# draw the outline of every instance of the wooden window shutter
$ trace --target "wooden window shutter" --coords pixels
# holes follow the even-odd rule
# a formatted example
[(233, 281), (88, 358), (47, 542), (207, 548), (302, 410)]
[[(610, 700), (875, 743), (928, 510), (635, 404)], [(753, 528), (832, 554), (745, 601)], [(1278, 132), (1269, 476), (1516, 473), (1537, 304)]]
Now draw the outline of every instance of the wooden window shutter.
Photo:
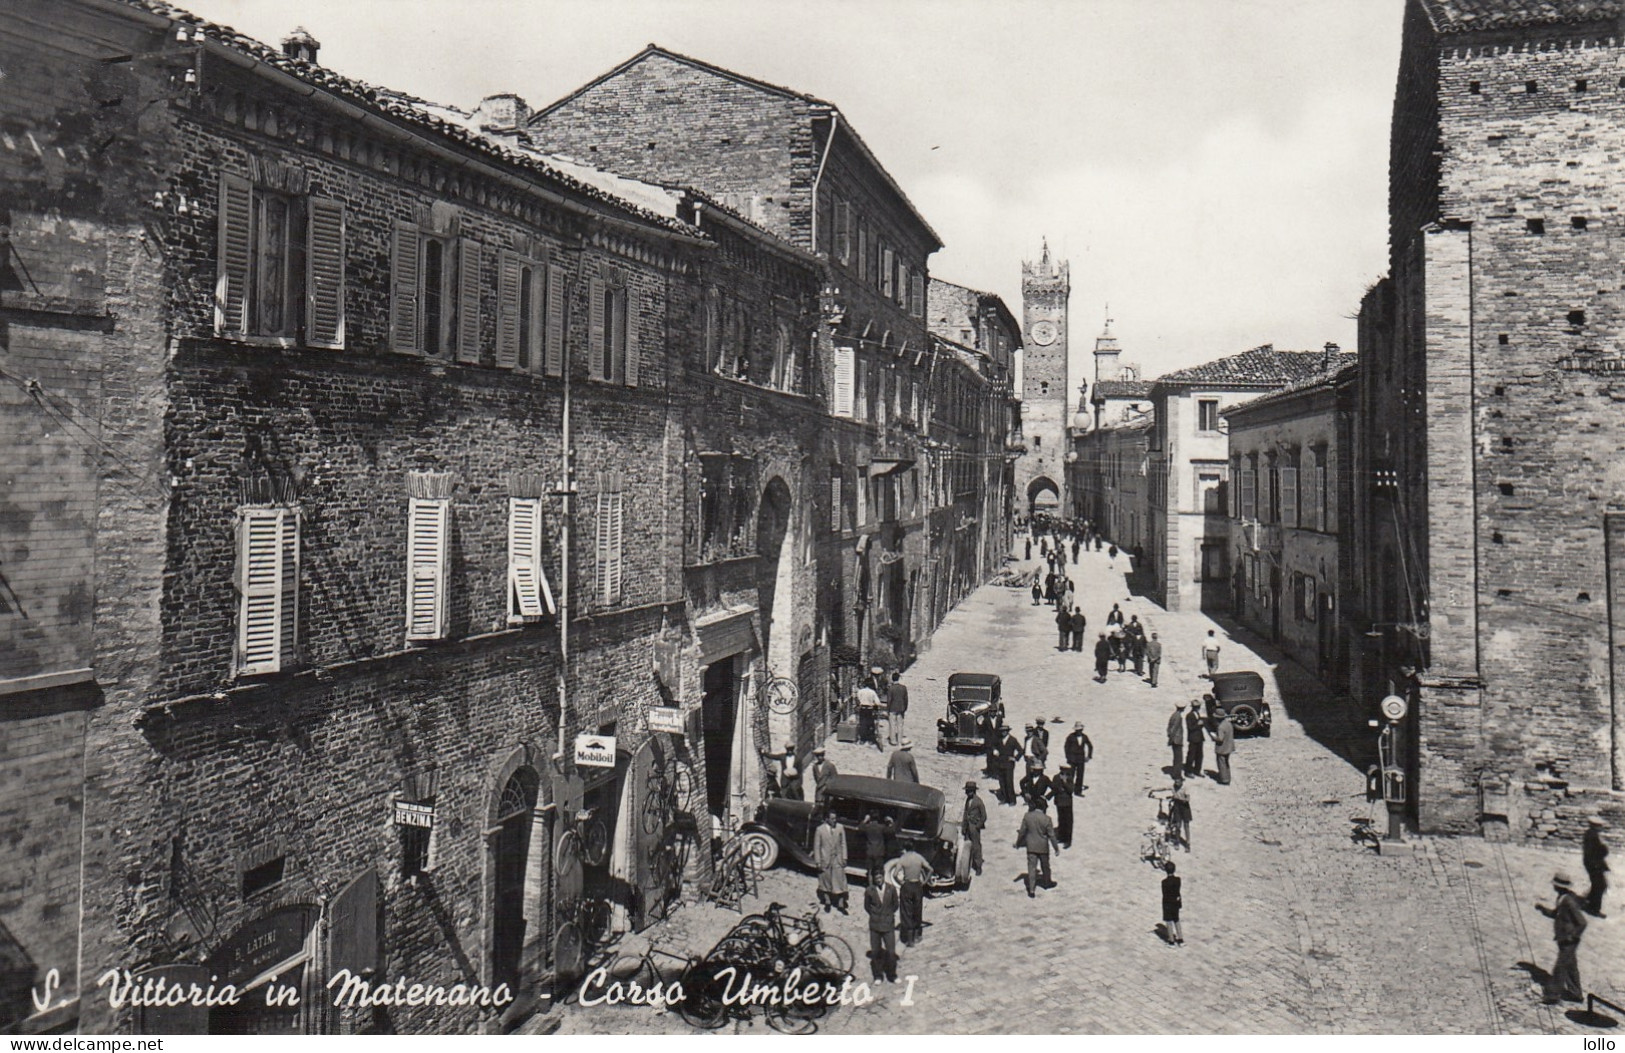
[(880, 283), (882, 294), (888, 297), (893, 296), (894, 284), (895, 260), (893, 249), (881, 248)]
[(855, 350), (850, 347), (835, 347), (834, 352), (834, 386), (832, 404), (832, 411), (836, 416), (850, 417), (854, 415), (855, 364)]
[(390, 346), (396, 351), (419, 353), (422, 347), (418, 313), (420, 290), (420, 239), (417, 224), (398, 220), (394, 226), (392, 257), (392, 295), (390, 321)]
[(559, 376), (563, 375), (565, 340), (565, 312), (564, 273), (562, 268), (555, 266), (547, 266), (545, 280), (545, 370), (548, 375)]
[(215, 331), (217, 335), (246, 333), (247, 282), (252, 250), (252, 189), (247, 179), (224, 173), (221, 178), (218, 210), (219, 240), (215, 305)]
[(510, 620), (533, 620), (556, 612), (553, 596), (542, 566), (541, 532), (542, 528), (541, 500), (532, 498), (509, 498), (509, 556), (508, 599)]
[(1317, 485), (1319, 480), (1318, 470), (1314, 467), (1301, 468), (1301, 498), (1300, 521), (1304, 527), (1316, 530), (1323, 529), (1318, 521), (1319, 497)]
[(477, 364), (480, 360), (480, 331), (481, 245), (473, 239), (463, 238), (458, 241), (458, 328), (455, 358), (460, 362)]
[(279, 645), (281, 669), (288, 669), (297, 665), (298, 645), (298, 590), (300, 562), (299, 532), (300, 520), (297, 509), (284, 509), (282, 516), (281, 554), (280, 633)]
[(623, 317), (624, 331), (622, 335), (625, 358), (625, 382), (627, 386), (635, 387), (639, 385), (640, 362), (639, 327), (640, 318), (638, 297), (632, 289), (623, 289), (620, 294), (624, 305)]
[(307, 298), (307, 345), (314, 347), (342, 349), (345, 342), (345, 219), (343, 203), (323, 198), (311, 198), (308, 203)]
[(589, 281), (589, 376), (594, 379), (607, 379), (604, 373), (604, 354), (606, 335), (606, 320), (604, 314), (604, 299), (605, 283), (600, 279), (594, 278)]
[(511, 369), (517, 367), (520, 338), (519, 327), (527, 322), (520, 318), (521, 293), (520, 288), (522, 266), (520, 258), (512, 251), (504, 250), (499, 255), (498, 315), (497, 342), (495, 365), (499, 368)]
[(449, 500), (412, 498), (409, 502), (407, 632), (408, 640), (432, 640), (446, 636), (447, 591), (446, 587), (450, 504)]
[(280, 671), (283, 652), (282, 637), (284, 628), (283, 593), (286, 581), (283, 559), (285, 551), (284, 525), (285, 509), (243, 509), (240, 520), (238, 670), (243, 673), (267, 673)]
[(1280, 516), (1283, 527), (1294, 528), (1298, 526), (1298, 472), (1296, 468), (1281, 468), (1280, 473)]
[(607, 479), (605, 473), (600, 472), (597, 479), (598, 491), (596, 501), (594, 566), (596, 580), (596, 591), (602, 602), (608, 591), (607, 578), (609, 523), (609, 495), (605, 489)]
[(850, 263), (851, 253), (851, 238), (850, 227), (851, 215), (850, 206), (845, 200), (836, 202), (834, 210), (834, 251), (836, 259), (843, 265)]
[(830, 483), (830, 504), (831, 508), (830, 527), (833, 532), (840, 532), (842, 523), (843, 485), (839, 465), (832, 469)]
[(1323, 465), (1317, 465), (1315, 470), (1317, 479), (1316, 486), (1317, 494), (1316, 517), (1320, 530), (1329, 530), (1334, 520), (1333, 492), (1328, 488), (1328, 469)]
[(921, 274), (913, 274), (912, 279), (912, 286), (910, 312), (914, 317), (923, 318), (925, 314), (926, 289), (925, 276)]
[(612, 494), (607, 576), (608, 588), (605, 602), (614, 603), (621, 601), (624, 563), (624, 494), (620, 492), (621, 476), (617, 472), (615, 478), (616, 491)]

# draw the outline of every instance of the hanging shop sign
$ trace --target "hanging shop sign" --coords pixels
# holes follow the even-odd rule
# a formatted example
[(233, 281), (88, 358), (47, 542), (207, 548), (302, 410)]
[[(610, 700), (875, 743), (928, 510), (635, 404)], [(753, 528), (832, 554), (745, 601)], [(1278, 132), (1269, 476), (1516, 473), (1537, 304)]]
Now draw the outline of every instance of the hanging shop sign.
[(648, 710), (648, 729), (652, 732), (663, 732), (677, 734), (684, 734), (686, 729), (682, 710), (675, 707), (653, 707)]
[(395, 824), (399, 826), (432, 827), (434, 822), (434, 806), (398, 800), (395, 804)]
[(577, 766), (613, 768), (615, 764), (616, 748), (616, 740), (614, 736), (593, 735), (582, 734), (575, 738), (575, 762)]

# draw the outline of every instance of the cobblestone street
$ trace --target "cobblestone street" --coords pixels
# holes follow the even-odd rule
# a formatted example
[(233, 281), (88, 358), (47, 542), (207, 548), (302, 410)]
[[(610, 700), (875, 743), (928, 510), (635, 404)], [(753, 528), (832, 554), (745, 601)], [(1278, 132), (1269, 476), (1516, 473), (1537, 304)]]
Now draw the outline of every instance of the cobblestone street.
[[(966, 777), (981, 778), (979, 756), (934, 753), (934, 728), (952, 671), (1000, 673), (1010, 724), (1053, 718), (1052, 758), (1075, 720), (1083, 720), (1097, 750), (1078, 809), (1074, 847), (1055, 859), (1056, 887), (1029, 901), (1020, 882), (1025, 857), (1011, 846), (1019, 810), (990, 802), (986, 873), (969, 890), (927, 900), (925, 940), (902, 956), (899, 974), (917, 976), (908, 1006), (903, 985), (879, 987), (873, 1005), (835, 1010), (821, 1025), (827, 1033), (995, 1032), (1128, 1033), (1590, 1033), (1568, 1015), (1573, 1007), (1543, 1007), (1521, 962), (1548, 967), (1554, 955), (1550, 922), (1535, 911), (1558, 868), (1583, 880), (1577, 851), (1528, 848), (1470, 839), (1420, 838), (1411, 856), (1382, 856), (1351, 838), (1352, 818), (1366, 814), (1361, 768), (1344, 758), (1367, 730), (1338, 719), (1302, 669), (1270, 665), (1267, 654), (1199, 613), (1168, 614), (1127, 589), (1124, 561), (1089, 553), (1073, 571), (1093, 637), (1114, 601), (1162, 636), (1167, 655), (1158, 689), (1127, 672), (1093, 683), (1092, 655), (1055, 651), (1050, 607), (1033, 607), (1026, 591), (984, 586), (954, 612), (904, 679), (911, 691), (910, 726), (924, 782), (945, 789), (957, 819)], [(1139, 859), (1142, 837), (1156, 815), (1146, 790), (1167, 785), (1164, 727), (1172, 705), (1202, 694), (1200, 639), (1215, 626), (1223, 638), (1222, 668), (1262, 671), (1275, 714), (1273, 736), (1238, 739), (1232, 786), (1197, 779), (1192, 789), (1194, 851), (1176, 856), (1184, 883), (1184, 948), (1171, 948), (1158, 937), (1161, 874)], [(1625, 949), (1617, 899), (1607, 920), (1592, 919), (1579, 955), (1587, 988), (1617, 1002), (1625, 990)], [(678, 1016), (637, 1007), (566, 1008), (536, 1023), (571, 1033), (687, 1031)], [(622, 942), (634, 952), (651, 936), (666, 950), (704, 951), (739, 916), (706, 904), (687, 904), (665, 925)], [(801, 912), (814, 902), (815, 877), (783, 868), (768, 873), (749, 912), (776, 899)], [(828, 915), (825, 922), (857, 950), (859, 979), (867, 979), (865, 922), (855, 884), (852, 916)], [(830, 755), (843, 773), (882, 774), (885, 754), (831, 741)], [(765, 1029), (761, 1017), (733, 1027)]]

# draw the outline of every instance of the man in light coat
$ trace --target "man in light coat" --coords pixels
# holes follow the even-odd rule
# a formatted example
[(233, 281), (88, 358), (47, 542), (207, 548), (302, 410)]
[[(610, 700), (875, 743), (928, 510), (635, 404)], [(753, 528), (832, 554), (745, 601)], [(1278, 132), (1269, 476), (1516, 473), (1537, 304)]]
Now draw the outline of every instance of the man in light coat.
[(847, 915), (849, 890), (845, 871), (847, 859), (847, 843), (845, 831), (838, 826), (837, 815), (832, 811), (827, 811), (814, 836), (814, 859), (820, 873), (817, 894), (826, 914), (833, 908)]

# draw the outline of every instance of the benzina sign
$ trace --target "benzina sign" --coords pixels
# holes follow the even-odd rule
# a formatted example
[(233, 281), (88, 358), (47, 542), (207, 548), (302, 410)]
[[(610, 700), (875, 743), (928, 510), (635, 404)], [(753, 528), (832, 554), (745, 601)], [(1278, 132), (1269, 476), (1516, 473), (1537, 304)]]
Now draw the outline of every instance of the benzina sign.
[(614, 736), (590, 735), (582, 734), (575, 738), (575, 762), (577, 766), (596, 767), (615, 767), (616, 740)]

